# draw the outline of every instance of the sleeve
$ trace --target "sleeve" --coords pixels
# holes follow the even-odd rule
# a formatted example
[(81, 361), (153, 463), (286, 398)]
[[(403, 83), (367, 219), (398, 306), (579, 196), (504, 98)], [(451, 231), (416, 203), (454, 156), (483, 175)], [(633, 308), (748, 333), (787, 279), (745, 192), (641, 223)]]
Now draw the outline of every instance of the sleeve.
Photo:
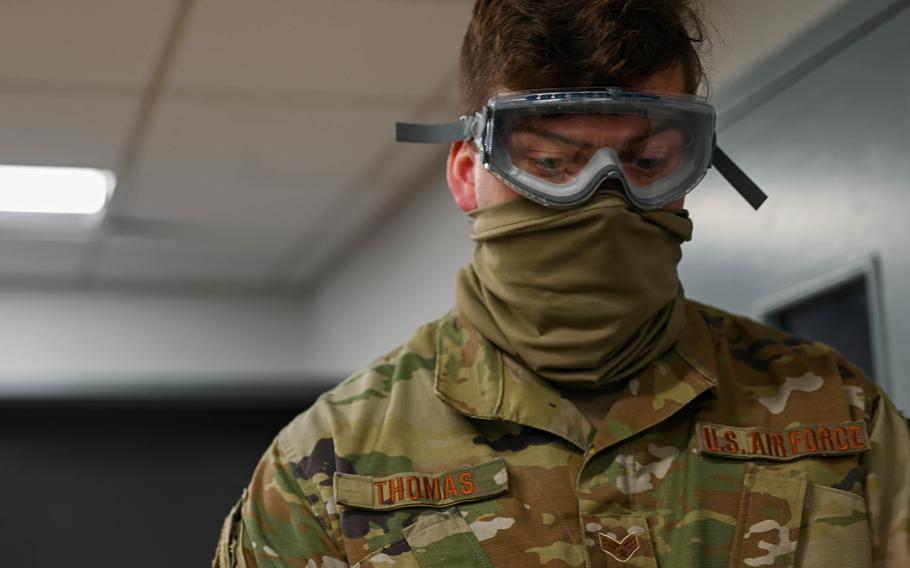
[(869, 429), (870, 451), (866, 453), (864, 460), (865, 472), (865, 490), (874, 564), (876, 568), (910, 567), (910, 429), (907, 421), (884, 394), (879, 393), (872, 401), (868, 423)]
[(295, 474), (298, 470), (282, 450), (279, 435), (269, 448), (257, 466), (250, 484), (225, 520), (213, 562), (213, 568), (240, 568), (302, 566), (318, 568), (339, 568), (347, 566), (336, 532), (337, 523), (330, 519), (320, 493), (315, 485), (303, 476)]

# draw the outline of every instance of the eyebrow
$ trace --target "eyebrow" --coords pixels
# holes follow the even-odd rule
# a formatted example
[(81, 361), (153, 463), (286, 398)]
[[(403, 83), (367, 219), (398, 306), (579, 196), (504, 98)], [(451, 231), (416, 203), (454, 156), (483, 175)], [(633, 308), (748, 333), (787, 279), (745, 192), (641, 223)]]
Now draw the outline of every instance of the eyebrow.
[(518, 132), (526, 132), (562, 142), (579, 148), (590, 149), (595, 145), (589, 142), (572, 138), (540, 127), (535, 125), (522, 124), (515, 130)]
[[(562, 142), (577, 147), (587, 149), (591, 149), (597, 146), (587, 141), (580, 140), (551, 131), (536, 125), (524, 123), (515, 130), (519, 132), (526, 132)], [(644, 140), (655, 136), (671, 128), (670, 121), (661, 121), (657, 129), (653, 130), (649, 128), (640, 133), (630, 140), (626, 147), (637, 144)]]

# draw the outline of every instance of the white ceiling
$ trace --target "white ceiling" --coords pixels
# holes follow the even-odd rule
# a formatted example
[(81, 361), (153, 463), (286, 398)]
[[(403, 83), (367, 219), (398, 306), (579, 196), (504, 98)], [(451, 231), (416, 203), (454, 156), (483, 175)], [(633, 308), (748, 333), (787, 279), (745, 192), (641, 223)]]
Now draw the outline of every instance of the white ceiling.
[[(445, 148), (395, 144), (392, 139), (395, 120), (450, 121), (458, 112), (455, 75), (457, 53), (473, 0), (85, 0), (0, 0), (0, 163), (101, 166), (116, 170), (120, 181), (103, 224), (95, 228), (0, 217), (0, 280), (276, 287), (289, 288), (311, 282), (387, 218), (389, 211), (441, 168)], [(719, 89), (846, 0), (712, 0), (707, 8), (724, 41), (715, 43), (712, 84)]]

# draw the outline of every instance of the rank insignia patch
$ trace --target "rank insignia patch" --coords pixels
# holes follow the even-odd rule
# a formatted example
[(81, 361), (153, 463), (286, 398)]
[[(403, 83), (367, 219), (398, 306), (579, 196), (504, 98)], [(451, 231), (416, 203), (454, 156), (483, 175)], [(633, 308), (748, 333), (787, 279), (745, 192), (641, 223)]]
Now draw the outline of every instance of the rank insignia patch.
[(600, 547), (606, 554), (618, 562), (625, 563), (629, 562), (631, 559), (640, 548), (640, 544), (638, 536), (635, 532), (631, 532), (625, 536), (622, 540), (618, 540), (611, 535), (601, 532), (598, 535)]
[(844, 422), (827, 424), (806, 424), (783, 430), (763, 428), (736, 427), (705, 423), (696, 424), (696, 440), (699, 453), (724, 457), (751, 459), (757, 458), (781, 461), (786, 461), (806, 456), (853, 454), (869, 450), (869, 443), (864, 422)]

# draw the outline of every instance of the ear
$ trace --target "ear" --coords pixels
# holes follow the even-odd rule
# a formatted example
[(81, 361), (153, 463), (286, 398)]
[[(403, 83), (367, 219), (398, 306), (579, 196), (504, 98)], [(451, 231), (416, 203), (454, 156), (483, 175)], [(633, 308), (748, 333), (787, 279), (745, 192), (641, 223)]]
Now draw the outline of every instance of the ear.
[(475, 168), (477, 159), (476, 151), (471, 141), (457, 141), (452, 144), (447, 161), (447, 181), (451, 192), (458, 206), (465, 212), (470, 212), (477, 208)]

